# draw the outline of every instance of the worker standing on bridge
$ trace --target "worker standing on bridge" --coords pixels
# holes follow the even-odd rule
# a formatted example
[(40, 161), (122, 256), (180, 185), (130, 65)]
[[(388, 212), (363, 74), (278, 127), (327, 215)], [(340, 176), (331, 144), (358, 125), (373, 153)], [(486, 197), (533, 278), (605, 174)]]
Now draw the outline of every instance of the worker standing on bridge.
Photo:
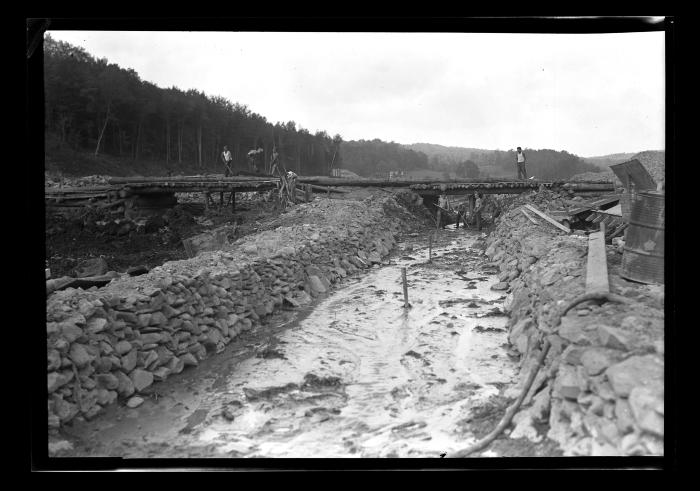
[[(225, 169), (224, 170), (224, 176), (228, 177), (233, 174), (232, 165), (232, 156), (227, 146), (223, 146), (223, 151), (221, 155), (221, 158), (224, 164)], [(220, 194), (220, 200), (221, 206), (223, 206), (224, 200), (224, 193), (223, 190)]]
[(279, 170), (279, 155), (276, 149), (276, 147), (273, 147), (273, 148), (270, 165), (270, 175), (276, 175)]
[(516, 158), (517, 159), (516, 166), (517, 164), (518, 179), (527, 179), (526, 169), (525, 167), (526, 159), (525, 155), (522, 151), (521, 147), (517, 147)]
[(233, 174), (231, 166), (232, 164), (232, 156), (230, 151), (229, 151), (227, 146), (223, 146), (223, 151), (221, 155), (222, 162), (224, 163), (225, 169), (224, 173), (225, 177)]

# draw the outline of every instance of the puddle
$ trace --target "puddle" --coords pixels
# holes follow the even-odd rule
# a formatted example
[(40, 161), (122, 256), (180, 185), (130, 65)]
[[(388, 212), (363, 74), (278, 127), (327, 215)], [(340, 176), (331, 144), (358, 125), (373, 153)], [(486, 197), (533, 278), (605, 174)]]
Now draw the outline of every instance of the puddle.
[[(506, 342), (506, 317), (499, 312), (502, 295), (489, 289), (499, 279), (484, 272), (482, 258), (470, 247), (478, 235), (470, 232), (445, 230), (433, 248), (432, 263), (428, 263), (427, 241), (400, 244), (396, 255), (383, 266), (346, 280), (338, 289), (332, 291), (308, 312), (285, 312), (284, 328), (276, 333), (274, 342), (250, 342), (249, 355), (222, 362), (199, 367), (186, 392), (182, 381), (172, 387), (174, 405), (170, 411), (153, 407), (139, 419), (140, 430), (127, 418), (109, 422), (113, 442), (102, 436), (101, 445), (107, 455), (139, 455), (139, 448), (119, 443), (127, 439), (140, 439), (139, 434), (160, 443), (154, 456), (319, 457), (434, 457), (463, 448), (475, 438), (460, 423), (473, 407), (500, 393), (498, 389), (513, 382), (517, 368), (502, 345)], [(404, 309), (401, 270), (407, 268), (410, 309)], [(405, 245), (411, 246), (409, 256), (403, 252)]]

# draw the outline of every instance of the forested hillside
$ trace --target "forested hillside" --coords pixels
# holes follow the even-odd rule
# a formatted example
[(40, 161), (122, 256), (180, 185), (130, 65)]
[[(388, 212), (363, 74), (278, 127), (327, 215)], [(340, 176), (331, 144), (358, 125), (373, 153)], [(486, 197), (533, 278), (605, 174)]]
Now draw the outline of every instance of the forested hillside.
[(154, 162), (162, 163), (162, 168), (187, 169), (191, 172), (224, 172), (218, 156), (226, 144), (233, 154), (235, 169), (247, 169), (246, 155), (250, 150), (261, 148), (259, 164), (269, 166), (272, 149), (276, 146), (283, 166), (300, 174), (327, 174), (331, 166), (338, 166), (341, 136), (331, 137), (323, 131), (313, 134), (292, 122), (273, 124), (244, 105), (194, 90), (183, 91), (177, 88), (164, 89), (142, 80), (134, 70), (122, 68), (103, 59), (96, 59), (83, 49), (64, 42), (57, 42), (47, 35), (44, 42), (45, 68), (45, 126), (48, 158), (57, 166), (70, 166), (72, 162), (62, 161), (56, 155), (74, 155), (84, 162), (88, 151), (99, 164), (107, 166), (116, 158), (123, 168), (126, 159), (135, 175)]
[(403, 170), (407, 171), (428, 168), (428, 158), (424, 153), (414, 151), (396, 143), (375, 139), (371, 140), (348, 141), (342, 143), (341, 148), (343, 167), (362, 176), (367, 177), (378, 175), (386, 175), (389, 171)]
[[(413, 144), (406, 147), (413, 148), (420, 148), (429, 155), (429, 163), (431, 168), (454, 167), (464, 160), (475, 163), (479, 171), (479, 175), (495, 177), (517, 176), (515, 151), (487, 150), (473, 148), (451, 147), (429, 144)], [(567, 179), (576, 174), (584, 172), (597, 172), (602, 170), (594, 164), (585, 162), (582, 158), (564, 151), (558, 151), (545, 149), (537, 150), (525, 148), (524, 152), (527, 158), (527, 168), (528, 176), (534, 176), (539, 179)]]

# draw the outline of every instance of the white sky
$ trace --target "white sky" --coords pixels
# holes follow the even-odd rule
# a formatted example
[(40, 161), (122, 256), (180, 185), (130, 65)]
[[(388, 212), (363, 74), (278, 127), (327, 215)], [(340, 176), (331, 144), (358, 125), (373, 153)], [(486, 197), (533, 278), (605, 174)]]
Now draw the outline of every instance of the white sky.
[(664, 32), (603, 34), (374, 33), (188, 32), (49, 31), (51, 37), (84, 47), (91, 55), (134, 70), (144, 79), (163, 87), (193, 88), (243, 104), (272, 122), (292, 120), (311, 131), (325, 130), (331, 135), (338, 133), (346, 140), (379, 138), (400, 143), (424, 142), (455, 146), (505, 150), (517, 147), (562, 149), (584, 157), (665, 148)]

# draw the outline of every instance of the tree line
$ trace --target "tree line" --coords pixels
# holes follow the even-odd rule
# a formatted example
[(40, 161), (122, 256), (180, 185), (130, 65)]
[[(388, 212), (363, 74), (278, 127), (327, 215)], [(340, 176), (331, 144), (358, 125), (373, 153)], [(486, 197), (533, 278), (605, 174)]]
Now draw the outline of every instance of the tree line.
[[(588, 172), (600, 172), (600, 168), (593, 164), (585, 162), (582, 158), (565, 151), (557, 151), (543, 148), (539, 150), (524, 148), (523, 151), (526, 157), (526, 167), (528, 176), (533, 176), (538, 179), (565, 180), (576, 174)], [(506, 151), (498, 150), (486, 152), (478, 152), (472, 153), (472, 158), (479, 167), (489, 167), (498, 169), (504, 174), (510, 174), (517, 175), (516, 159), (516, 149)]]
[(56, 40), (47, 35), (44, 42), (45, 132), (72, 149), (88, 150), (97, 156), (103, 153), (132, 160), (137, 171), (139, 161), (162, 161), (168, 164), (189, 164), (203, 171), (223, 172), (220, 156), (223, 146), (227, 145), (233, 156), (235, 170), (247, 170), (249, 166), (248, 151), (261, 148), (258, 165), (269, 170), (273, 147), (278, 153), (281, 167), (301, 174), (329, 174), (331, 167), (339, 167), (341, 163), (340, 146), (342, 139), (339, 134), (331, 138), (324, 130), (313, 134), (291, 122), (273, 124), (243, 104), (233, 103), (223, 97), (207, 95), (194, 89), (184, 91), (174, 87), (163, 89), (141, 79), (134, 70), (122, 68), (104, 59), (97, 59), (80, 47)]

